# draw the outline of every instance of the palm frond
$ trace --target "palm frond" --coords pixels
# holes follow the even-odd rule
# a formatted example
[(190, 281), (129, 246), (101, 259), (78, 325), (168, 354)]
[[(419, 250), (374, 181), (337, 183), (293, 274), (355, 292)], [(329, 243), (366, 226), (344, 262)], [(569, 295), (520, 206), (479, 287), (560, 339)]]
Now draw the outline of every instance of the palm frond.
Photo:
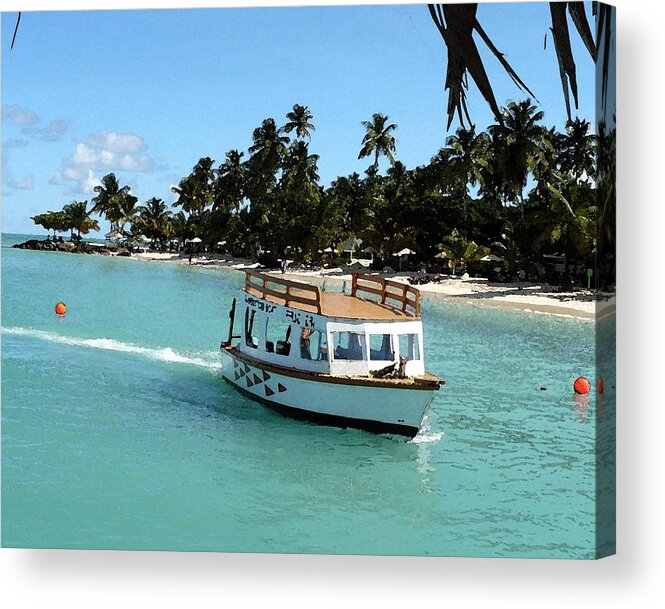
[(566, 14), (566, 3), (557, 3), (553, 2), (549, 4), (552, 20), (552, 32), (559, 68), (561, 83), (563, 91), (568, 119), (571, 118), (570, 98), (569, 91), (572, 93), (576, 108), (578, 108), (578, 95), (576, 75), (576, 66), (573, 57)]
[[(473, 37), (475, 31), (504, 69), (518, 88), (537, 100), (536, 96), (519, 76), (493, 42), (476, 17), (478, 3), (456, 5), (428, 4), (429, 13), (447, 48), (447, 63), (444, 89), (448, 91), (447, 116), (449, 129), (453, 119), (457, 114), (461, 125), (473, 124), (467, 108), (468, 75), (470, 75), (498, 121), (502, 120), (492, 87)], [(599, 2), (593, 2), (593, 14), (598, 22), (595, 42), (583, 2), (550, 2), (553, 41), (559, 67), (560, 77), (568, 119), (571, 117), (571, 93), (577, 110), (578, 106), (578, 88), (576, 68), (571, 45), (567, 16), (568, 11), (577, 32), (595, 62), (602, 42), (603, 53), (602, 70), (603, 108), (606, 99), (611, 39), (611, 7)]]
[(487, 102), (496, 118), (501, 122), (501, 114), (482, 60), (473, 37), (473, 31), (477, 32), (519, 88), (535, 97), (493, 43), (476, 18), (477, 3), (460, 5), (428, 5), (429, 12), (448, 50), (447, 68), (445, 84), (445, 89), (449, 91), (447, 112), (448, 116), (447, 128), (449, 128), (456, 113), (462, 125), (467, 121), (472, 124), (466, 101), (466, 92), (468, 88), (467, 74), (470, 74), (479, 90)]
[(11, 44), (10, 49), (11, 51), (14, 47), (14, 45), (16, 38), (16, 37), (21, 19), (21, 12), (18, 12), (17, 20), (16, 23), (13, 35)]

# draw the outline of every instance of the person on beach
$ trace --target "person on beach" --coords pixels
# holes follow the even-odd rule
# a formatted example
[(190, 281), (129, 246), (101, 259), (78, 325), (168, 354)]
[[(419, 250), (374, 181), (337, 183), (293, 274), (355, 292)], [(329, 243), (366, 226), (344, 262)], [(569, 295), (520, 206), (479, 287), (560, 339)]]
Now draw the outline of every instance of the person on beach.
[(281, 259), (280, 262), (280, 269), (282, 274), (284, 274), (286, 271), (287, 264), (287, 260), (285, 259)]

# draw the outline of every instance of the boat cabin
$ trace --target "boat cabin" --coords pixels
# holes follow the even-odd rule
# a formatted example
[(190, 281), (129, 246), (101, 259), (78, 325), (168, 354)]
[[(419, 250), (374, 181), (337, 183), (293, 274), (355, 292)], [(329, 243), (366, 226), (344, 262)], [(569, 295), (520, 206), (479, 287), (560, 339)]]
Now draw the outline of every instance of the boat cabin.
[(323, 291), (320, 287), (254, 271), (247, 271), (245, 285), (237, 306), (232, 310), (228, 346), (233, 342), (236, 349), (247, 356), (266, 363), (308, 372), (338, 376), (369, 376), (393, 372), (400, 377), (418, 377), (425, 374), (423, 351), (423, 334), (418, 290), (408, 285), (365, 274), (353, 274), (351, 294)]

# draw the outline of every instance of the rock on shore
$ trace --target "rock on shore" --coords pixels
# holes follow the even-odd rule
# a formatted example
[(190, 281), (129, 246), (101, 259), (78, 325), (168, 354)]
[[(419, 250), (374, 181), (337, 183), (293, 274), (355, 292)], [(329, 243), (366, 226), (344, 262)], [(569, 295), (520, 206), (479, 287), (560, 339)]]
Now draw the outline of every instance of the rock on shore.
[(31, 239), (25, 242), (13, 245), (14, 248), (41, 251), (55, 251), (71, 253), (106, 255), (128, 256), (132, 255), (129, 249), (122, 247), (116, 247), (110, 248), (105, 245), (94, 245), (84, 242), (79, 243), (70, 241), (58, 242), (60, 241)]

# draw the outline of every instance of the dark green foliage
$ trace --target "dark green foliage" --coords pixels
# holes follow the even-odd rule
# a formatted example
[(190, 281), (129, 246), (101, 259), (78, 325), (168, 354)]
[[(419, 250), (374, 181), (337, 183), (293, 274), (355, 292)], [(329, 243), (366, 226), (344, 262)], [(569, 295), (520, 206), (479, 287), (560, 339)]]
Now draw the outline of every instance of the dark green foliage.
[[(314, 128), (310, 109), (296, 104), (283, 128), (269, 117), (254, 132), (248, 156), (237, 150), (228, 151), (218, 168), (210, 157), (203, 157), (172, 191), (179, 196), (173, 206), (180, 209), (173, 215), (161, 199), (152, 198), (139, 208), (128, 186), (120, 187), (113, 173), (105, 176), (96, 190), (92, 211), (104, 216), (130, 240), (145, 235), (163, 249), (173, 237), (181, 243), (198, 236), (206, 248), (251, 257), (272, 265), (282, 258), (318, 264), (348, 258), (344, 244), (354, 243), (354, 257), (374, 258), (374, 268), (386, 266), (449, 272), (465, 270), (487, 274), (499, 267), (504, 276), (583, 283), (584, 269), (594, 265), (594, 257), (613, 250), (615, 225), (608, 220), (595, 235), (598, 218), (613, 218), (616, 197), (613, 185), (614, 135), (601, 126), (600, 170), (595, 171), (596, 138), (585, 120), (569, 121), (563, 133), (542, 124), (543, 114), (529, 100), (509, 103), (499, 111), (501, 119), (482, 132), (460, 127), (426, 165), (410, 169), (396, 158), (395, 125), (378, 112), (366, 123), (360, 156), (372, 156), (374, 161), (361, 177), (358, 173), (336, 178), (326, 189), (321, 185), (318, 170), (319, 156), (310, 150), (309, 137)], [(51, 231), (98, 229), (84, 221), (85, 203), (76, 204), (76, 225), (65, 220), (74, 210), (70, 204), (64, 211), (38, 215), (33, 220)], [(563, 260), (563, 270), (554, 276), (545, 256)], [(378, 160), (384, 154), (391, 163), (385, 174), (379, 172)], [(394, 254), (406, 248), (416, 253), (397, 259)]]

